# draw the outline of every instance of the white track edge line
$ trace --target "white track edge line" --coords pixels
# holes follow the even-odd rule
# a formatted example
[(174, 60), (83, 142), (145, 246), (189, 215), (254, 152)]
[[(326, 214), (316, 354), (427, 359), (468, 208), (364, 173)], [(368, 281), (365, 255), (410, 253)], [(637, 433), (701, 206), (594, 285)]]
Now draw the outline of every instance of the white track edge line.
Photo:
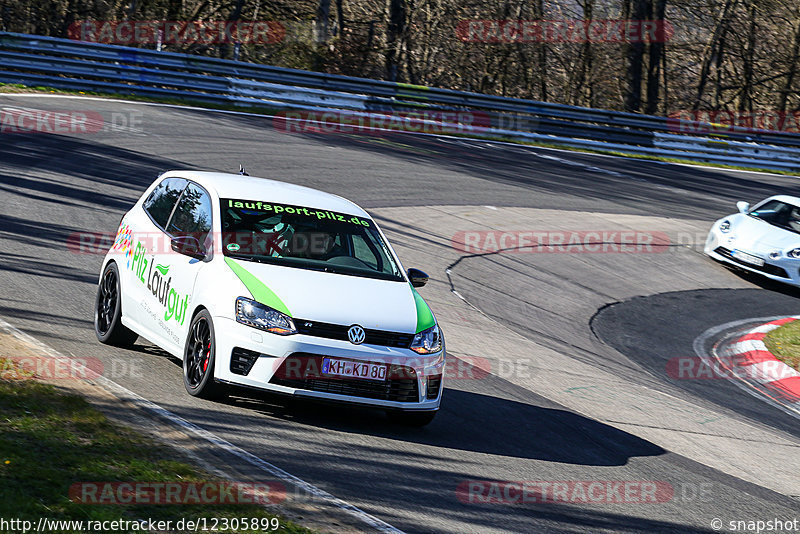
[[(729, 329), (756, 322), (764, 323), (785, 318), (785, 316), (773, 316), (769, 317), (756, 318), (734, 321), (713, 327), (709, 328), (698, 336), (693, 342), (693, 348), (696, 355), (707, 365), (712, 365), (719, 360), (715, 352), (710, 353), (705, 350), (704, 345), (712, 338)], [(740, 388), (753, 396), (794, 417), (800, 419), (800, 403), (792, 403), (785, 405), (777, 402), (768, 397), (763, 394), (753, 386), (740, 378), (736, 378), (732, 381)], [(740, 333), (734, 335), (741, 335)]]

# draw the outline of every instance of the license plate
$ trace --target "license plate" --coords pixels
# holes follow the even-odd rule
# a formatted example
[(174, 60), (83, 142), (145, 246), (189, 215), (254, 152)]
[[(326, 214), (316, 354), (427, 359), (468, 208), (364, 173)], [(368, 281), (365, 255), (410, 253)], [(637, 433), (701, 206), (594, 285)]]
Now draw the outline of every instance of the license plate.
[(758, 257), (738, 250), (734, 250), (732, 254), (735, 258), (739, 259), (747, 263), (758, 266), (764, 266), (764, 260)]
[(327, 375), (368, 380), (377, 380), (382, 381), (386, 380), (387, 368), (386, 364), (379, 364), (336, 359), (332, 358), (323, 358), (322, 373)]

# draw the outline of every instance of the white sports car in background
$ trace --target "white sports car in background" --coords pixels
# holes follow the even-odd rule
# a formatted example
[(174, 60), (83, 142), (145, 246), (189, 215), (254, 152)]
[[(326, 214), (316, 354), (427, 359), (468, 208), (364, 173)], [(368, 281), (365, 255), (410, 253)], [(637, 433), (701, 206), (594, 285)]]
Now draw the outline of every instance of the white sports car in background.
[(739, 213), (722, 218), (714, 223), (709, 233), (704, 249), (705, 253), (715, 259), (748, 271), (756, 272), (774, 280), (800, 286), (800, 198), (791, 196), (779, 195), (764, 200), (751, 209), (747, 202), (737, 202)]
[(141, 335), (183, 361), (184, 385), (191, 395), (208, 398), (220, 395), (231, 384), (304, 397), (374, 406), (385, 409), (391, 418), (407, 424), (424, 425), (431, 421), (440, 406), (445, 355), (444, 341), (434, 315), (415, 289), (425, 284), (429, 277), (417, 269), (405, 270), (376, 223), (357, 205), (340, 197), (304, 187), (244, 175), (173, 170), (161, 175), (122, 219), (114, 243), (103, 262), (95, 306), (95, 331), (100, 342), (125, 346)]

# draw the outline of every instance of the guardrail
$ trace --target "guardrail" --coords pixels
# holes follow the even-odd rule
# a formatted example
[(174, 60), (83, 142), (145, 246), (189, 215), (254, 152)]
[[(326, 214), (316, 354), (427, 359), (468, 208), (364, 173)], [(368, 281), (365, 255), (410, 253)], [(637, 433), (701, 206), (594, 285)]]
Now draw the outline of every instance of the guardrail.
[[(312, 110), (346, 114), (356, 120), (386, 116), (397, 122), (414, 122), (411, 112), (429, 111), (426, 117), (447, 117), (454, 122), (439, 125), (453, 128), (460, 133), (500, 137), (588, 149), (661, 156), (695, 161), (800, 172), (800, 133), (755, 131), (732, 127), (721, 132), (718, 125), (653, 116), (571, 106), (292, 69), (199, 56), (14, 33), (0, 32), (0, 82), (48, 86), (67, 89), (175, 98), (206, 103)], [(478, 113), (485, 121), (477, 125), (452, 112)]]

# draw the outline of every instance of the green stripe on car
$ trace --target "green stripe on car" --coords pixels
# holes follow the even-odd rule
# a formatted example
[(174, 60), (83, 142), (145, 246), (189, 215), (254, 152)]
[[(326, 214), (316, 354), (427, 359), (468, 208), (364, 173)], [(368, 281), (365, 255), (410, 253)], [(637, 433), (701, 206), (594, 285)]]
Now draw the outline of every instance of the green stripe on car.
[(291, 314), (286, 306), (277, 295), (260, 280), (246, 269), (240, 265), (234, 260), (225, 256), (225, 262), (242, 282), (246, 287), (256, 301), (272, 308), (291, 317)]
[(435, 325), (435, 319), (429, 307), (422, 297), (418, 293), (414, 287), (410, 286), (414, 296), (417, 318), (416, 334)]

